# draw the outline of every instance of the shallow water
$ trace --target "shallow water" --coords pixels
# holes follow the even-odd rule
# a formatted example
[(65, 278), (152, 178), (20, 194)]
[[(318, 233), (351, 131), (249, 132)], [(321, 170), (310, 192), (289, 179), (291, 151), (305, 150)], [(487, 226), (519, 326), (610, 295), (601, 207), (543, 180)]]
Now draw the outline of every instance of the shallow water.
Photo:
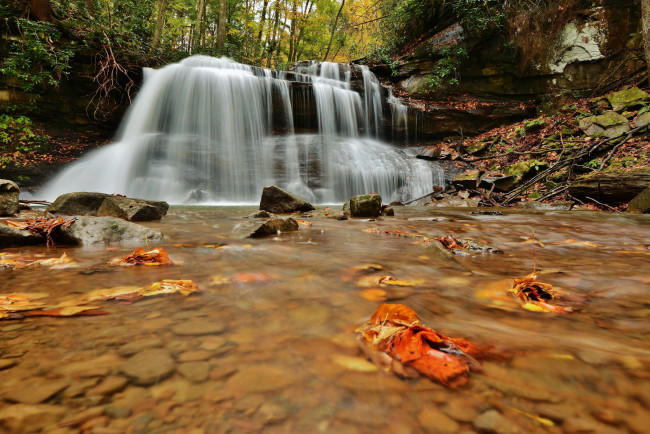
[[(128, 429), (150, 432), (195, 428), (208, 432), (405, 432), (646, 432), (650, 415), (650, 316), (650, 221), (647, 217), (575, 212), (533, 214), (512, 212), (502, 216), (472, 215), (469, 210), (443, 211), (430, 208), (397, 207), (396, 216), (373, 221), (336, 221), (318, 212), (297, 232), (259, 240), (232, 241), (227, 235), (254, 207), (172, 208), (163, 222), (147, 224), (164, 232), (167, 239), (160, 244), (177, 264), (169, 267), (114, 267), (105, 263), (133, 251), (133, 246), (82, 248), (24, 248), (5, 251), (58, 256), (65, 252), (78, 263), (78, 268), (0, 271), (1, 292), (47, 292), (53, 301), (94, 289), (130, 285), (144, 286), (162, 279), (193, 279), (204, 293), (187, 297), (177, 294), (140, 300), (130, 304), (112, 301), (95, 302), (110, 315), (66, 318), (39, 317), (0, 322), (0, 363), (15, 363), (0, 372), (0, 423), (11, 429), (4, 412), (15, 402), (18, 390), (59, 390), (41, 403), (48, 404), (47, 426), (68, 425), (60, 431), (124, 432)], [(454, 391), (425, 379), (403, 379), (363, 363), (354, 330), (368, 320), (380, 302), (365, 300), (357, 283), (368, 274), (353, 268), (368, 263), (382, 265), (376, 275), (389, 274), (403, 280), (422, 281), (414, 287), (384, 287), (391, 302), (410, 305), (428, 326), (448, 336), (467, 338), (477, 344), (494, 346), (505, 360), (483, 360), (483, 373), (472, 373), (468, 386)], [(527, 312), (504, 293), (513, 278), (531, 273), (535, 260), (540, 279), (564, 293), (558, 302), (576, 311), (565, 315)], [(506, 253), (456, 256), (453, 263), (433, 255), (414, 239), (362, 231), (369, 228), (390, 229), (430, 236), (454, 235), (488, 242)], [(170, 374), (145, 387), (126, 380), (125, 367), (149, 348), (162, 348), (156, 353), (171, 357)], [(189, 335), (182, 328), (206, 325), (215, 326), (207, 334)], [(93, 409), (79, 421), (72, 417), (85, 409)], [(543, 247), (530, 244), (532, 230)]]

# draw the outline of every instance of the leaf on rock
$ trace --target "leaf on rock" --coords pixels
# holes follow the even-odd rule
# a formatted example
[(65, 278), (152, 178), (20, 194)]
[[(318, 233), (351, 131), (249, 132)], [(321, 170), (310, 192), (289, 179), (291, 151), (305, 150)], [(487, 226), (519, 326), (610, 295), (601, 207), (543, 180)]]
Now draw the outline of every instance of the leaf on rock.
[(509, 292), (513, 294), (521, 303), (523, 308), (531, 311), (542, 312), (564, 313), (571, 312), (571, 308), (552, 305), (548, 302), (552, 300), (557, 292), (552, 290), (553, 285), (536, 281), (537, 276), (536, 273), (532, 273), (524, 278), (515, 278)]
[(448, 387), (459, 387), (469, 382), (469, 371), (481, 371), (481, 366), (475, 357), (482, 357), (483, 353), (481, 349), (465, 339), (459, 338), (449, 338), (420, 324), (420, 319), (412, 309), (402, 304), (382, 304), (372, 316), (369, 324), (366, 328), (361, 330), (363, 338), (377, 350), (384, 352), (394, 360), (393, 369), (398, 375), (409, 376), (410, 371), (415, 370), (421, 374)]
[(64, 252), (61, 257), (56, 258), (38, 259), (33, 256), (25, 256), (4, 254), (0, 256), (0, 268), (20, 269), (39, 266), (44, 266), (61, 269), (62, 268), (69, 268), (76, 267), (76, 262), (71, 259)]
[(38, 309), (44, 306), (45, 302), (33, 301), (45, 298), (49, 295), (45, 293), (34, 293), (30, 294), (24, 293), (12, 293), (10, 294), (0, 294), (0, 313), (5, 312), (18, 312)]
[(7, 225), (20, 229), (29, 231), (30, 233), (47, 237), (45, 238), (48, 246), (54, 244), (52, 237), (52, 233), (60, 227), (64, 229), (68, 228), (71, 224), (75, 222), (77, 218), (73, 218), (70, 220), (66, 220), (61, 217), (48, 219), (42, 218), (27, 219), (25, 222), (14, 222), (8, 221)]
[(134, 252), (122, 258), (116, 258), (108, 263), (112, 265), (122, 265), (126, 266), (131, 265), (151, 265), (155, 266), (167, 264), (173, 264), (173, 262), (169, 259), (167, 251), (161, 248), (153, 249), (148, 251), (142, 248), (136, 248)]
[(186, 296), (196, 292), (200, 292), (200, 290), (196, 284), (191, 280), (162, 280), (162, 281), (153, 283), (152, 285), (139, 291), (137, 295), (144, 296), (152, 296), (162, 294), (170, 294), (178, 292)]
[(460, 243), (459, 245), (459, 240), (450, 235), (449, 236), (437, 238), (436, 240), (441, 242), (446, 248), (450, 250), (457, 249), (464, 249), (464, 248)]

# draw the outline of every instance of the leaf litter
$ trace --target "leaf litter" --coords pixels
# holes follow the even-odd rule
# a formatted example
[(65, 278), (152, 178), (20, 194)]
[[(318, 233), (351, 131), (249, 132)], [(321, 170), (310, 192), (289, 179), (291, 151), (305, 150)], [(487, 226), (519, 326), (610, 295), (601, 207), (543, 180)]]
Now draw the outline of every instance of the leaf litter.
[(54, 245), (54, 242), (51, 235), (56, 231), (61, 230), (58, 228), (66, 229), (78, 219), (74, 218), (67, 220), (61, 217), (59, 218), (53, 218), (49, 219), (41, 218), (35, 218), (31, 219), (27, 218), (25, 222), (16, 222), (8, 221), (6, 222), (8, 226), (24, 230), (36, 235), (44, 236), (46, 239), (47, 246)]
[(161, 248), (152, 249), (148, 251), (142, 248), (136, 248), (135, 251), (121, 258), (116, 258), (110, 261), (109, 264), (114, 265), (130, 266), (137, 265), (156, 266), (169, 264), (170, 265), (174, 263), (168, 256), (168, 252)]

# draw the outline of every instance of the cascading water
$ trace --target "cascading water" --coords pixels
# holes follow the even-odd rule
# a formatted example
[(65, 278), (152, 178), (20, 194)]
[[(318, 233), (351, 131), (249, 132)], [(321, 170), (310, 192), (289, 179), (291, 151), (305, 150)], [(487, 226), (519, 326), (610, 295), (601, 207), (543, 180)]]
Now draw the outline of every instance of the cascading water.
[[(309, 200), (320, 203), (344, 202), (353, 194), (379, 192), (385, 201), (410, 199), (429, 193), (434, 184), (442, 184), (442, 170), (426, 162), (418, 160), (389, 144), (378, 140), (382, 126), (382, 87), (370, 71), (362, 66), (363, 93), (351, 89), (351, 66), (327, 62), (298, 67), (296, 73), (286, 73), (239, 64), (229, 59), (194, 56), (158, 70), (145, 70), (144, 84), (120, 129), (117, 141), (86, 156), (65, 170), (43, 188), (40, 196), (51, 200), (60, 194), (81, 190), (124, 194), (131, 197), (165, 200), (171, 203), (185, 203), (191, 200), (206, 203), (249, 203), (258, 201), (263, 186), (276, 184)], [(295, 106), (299, 104), (315, 107), (318, 128), (314, 134), (295, 134)], [(390, 102), (392, 112), (400, 101), (394, 98)]]

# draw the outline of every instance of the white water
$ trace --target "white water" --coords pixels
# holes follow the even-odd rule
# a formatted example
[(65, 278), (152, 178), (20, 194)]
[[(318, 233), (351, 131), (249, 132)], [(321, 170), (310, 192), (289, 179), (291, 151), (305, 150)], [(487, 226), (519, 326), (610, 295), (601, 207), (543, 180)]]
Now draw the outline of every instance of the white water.
[[(442, 171), (429, 163), (415, 159), (389, 144), (379, 141), (382, 107), (380, 84), (368, 69), (363, 69), (364, 96), (351, 89), (349, 64), (342, 68), (333, 63), (314, 63), (296, 75), (298, 81), (311, 83), (318, 121), (318, 134), (295, 135), (291, 84), (284, 73), (242, 65), (225, 58), (195, 56), (157, 70), (146, 70), (144, 84), (121, 126), (116, 143), (93, 152), (67, 168), (44, 187), (39, 196), (51, 201), (61, 194), (73, 191), (98, 191), (150, 199), (164, 200), (176, 204), (192, 201), (206, 203), (253, 203), (259, 200), (263, 186), (277, 184), (315, 203), (342, 202), (354, 194), (378, 192), (386, 202), (415, 198), (430, 192), (434, 184), (442, 185)], [(284, 118), (282, 135), (272, 135), (273, 117)], [(400, 101), (391, 99), (392, 112)], [(406, 110), (400, 109), (400, 123)]]

